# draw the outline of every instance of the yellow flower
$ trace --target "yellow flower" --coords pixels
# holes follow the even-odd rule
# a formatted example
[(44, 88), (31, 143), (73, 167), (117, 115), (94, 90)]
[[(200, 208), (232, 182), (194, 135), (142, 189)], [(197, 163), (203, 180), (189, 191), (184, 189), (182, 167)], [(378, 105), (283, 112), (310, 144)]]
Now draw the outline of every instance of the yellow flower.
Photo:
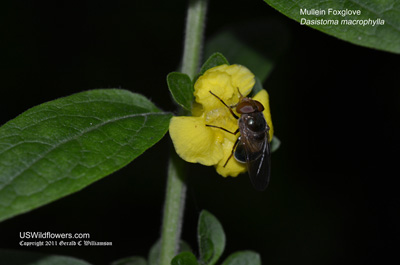
[[(224, 168), (225, 163), (231, 154), (233, 146), (240, 133), (234, 135), (220, 129), (206, 126), (207, 125), (212, 125), (224, 128), (234, 133), (238, 128), (238, 120), (230, 113), (229, 109), (220, 102), (210, 91), (216, 95), (225, 102), (228, 106), (232, 106), (238, 103), (240, 94), (239, 96), (238, 88), (243, 96), (247, 96), (251, 91), (255, 83), (254, 75), (245, 67), (240, 65), (222, 65), (207, 70), (203, 75), (199, 77), (194, 86), (194, 90), (195, 102), (192, 109), (193, 116), (172, 117), (169, 128), (170, 135), (177, 153), (181, 158), (188, 162), (195, 163), (199, 163), (208, 166), (214, 165), (218, 173), (224, 177), (231, 176), (235, 176), (246, 171), (246, 165), (237, 161), (232, 157)], [(270, 128), (269, 134), (271, 140), (273, 135), (273, 130), (270, 112), (268, 95), (265, 90), (261, 90), (253, 99), (259, 101), (265, 108), (263, 113)], [(234, 112), (236, 108), (231, 108)]]

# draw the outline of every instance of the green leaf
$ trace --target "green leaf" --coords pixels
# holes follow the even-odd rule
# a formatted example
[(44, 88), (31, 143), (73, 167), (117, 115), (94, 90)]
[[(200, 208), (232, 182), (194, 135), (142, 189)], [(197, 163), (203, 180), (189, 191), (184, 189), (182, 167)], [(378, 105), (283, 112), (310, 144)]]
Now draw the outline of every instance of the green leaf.
[(261, 259), (258, 253), (256, 253), (252, 251), (240, 251), (232, 254), (221, 264), (224, 265), (261, 265)]
[[(302, 0), (304, 1), (290, 0), (285, 1), (277, 0), (263, 0), (285, 15), (301, 23), (309, 26), (325, 33), (349, 42), (363, 46), (392, 52), (396, 53), (400, 53), (400, 7), (397, 0), (371, 0), (367, 1), (363, 0), (340, 0), (336, 1), (316, 0)], [(347, 23), (353, 21), (364, 21), (369, 19), (372, 21), (384, 20), (384, 25), (346, 25), (341, 23)], [(336, 10), (351, 10), (360, 11), (361, 15), (350, 15), (344, 16), (332, 13), (328, 13), (329, 9)], [(338, 25), (311, 25), (301, 22), (308, 21), (321, 21), (326, 21), (330, 20), (337, 21)], [(316, 10), (324, 12), (319, 15), (307, 15), (299, 13), (305, 10)]]
[(205, 264), (211, 265), (215, 264), (224, 251), (225, 245), (225, 235), (222, 226), (216, 217), (207, 211), (203, 210), (200, 214), (198, 225), (198, 242), (199, 246), (200, 258), (203, 262)]
[(147, 264), (146, 260), (142, 257), (136, 256), (132, 256), (134, 257), (129, 257), (121, 259), (118, 260), (111, 263), (111, 265), (147, 265)]
[(185, 252), (192, 252), (192, 250), (189, 244), (186, 242), (182, 240), (181, 239), (178, 251), (178, 253)]
[(198, 263), (196, 257), (190, 252), (182, 252), (173, 258), (171, 262), (171, 265), (198, 265)]
[(204, 74), (207, 70), (220, 65), (229, 64), (228, 60), (221, 54), (222, 53), (217, 52), (209, 56), (209, 57), (206, 61), (201, 68), (199, 75), (200, 75)]
[(278, 150), (281, 144), (281, 141), (275, 136), (274, 135), (271, 141), (271, 152), (274, 152)]
[(167, 75), (167, 83), (170, 91), (175, 101), (186, 110), (191, 111), (193, 99), (193, 85), (191, 80), (189, 76), (183, 73), (173, 72)]
[(160, 254), (161, 248), (161, 242), (159, 239), (150, 249), (148, 256), (148, 264), (151, 265), (159, 265)]
[[(149, 252), (148, 259), (148, 264), (151, 265), (159, 265), (159, 261), (161, 248), (161, 240), (158, 240), (151, 248)], [(181, 240), (179, 245), (178, 252), (178, 253), (183, 252), (190, 252), (192, 251), (190, 247), (185, 241)]]
[(22, 251), (12, 250), (8, 250), (0, 249), (0, 258), (1, 264), (18, 265), (90, 265), (90, 264), (82, 260), (66, 256), (48, 255)]
[(287, 48), (289, 41), (289, 36), (287, 27), (277, 19), (272, 18), (270, 19), (259, 19), (247, 22), (242, 22), (235, 24), (228, 28), (220, 31), (207, 41), (205, 47), (205, 57), (217, 52), (222, 52), (229, 62), (243, 65), (250, 69), (263, 83), (274, 68), (275, 63), (279, 57)]
[(0, 129), (0, 221), (33, 209), (77, 191), (126, 165), (160, 140), (167, 131), (171, 114), (162, 112), (143, 96), (125, 90), (115, 89), (103, 89), (84, 92), (48, 102), (30, 109), (4, 125)]
[(257, 77), (255, 77), (255, 84), (251, 92), (251, 97), (253, 97), (259, 92), (263, 89), (262, 83), (261, 82), (259, 78)]

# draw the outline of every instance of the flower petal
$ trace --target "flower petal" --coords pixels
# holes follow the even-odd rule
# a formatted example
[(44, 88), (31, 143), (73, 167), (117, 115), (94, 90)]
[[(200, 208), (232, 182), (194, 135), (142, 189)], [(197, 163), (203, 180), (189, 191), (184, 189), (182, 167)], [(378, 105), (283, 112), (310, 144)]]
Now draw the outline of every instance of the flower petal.
[(255, 84), (255, 77), (253, 73), (247, 68), (241, 65), (232, 65), (226, 68), (226, 72), (231, 76), (232, 80), (232, 84), (236, 90), (239, 88), (241, 93), (243, 96), (247, 96), (251, 91)]
[(269, 100), (269, 96), (266, 90), (262, 89), (253, 97), (253, 99), (258, 101), (264, 106), (264, 110), (263, 113), (268, 125), (269, 125), (270, 129), (269, 134), (269, 139), (271, 142), (274, 132), (274, 130), (271, 117)]
[(217, 164), (223, 157), (223, 151), (220, 140), (213, 130), (215, 128), (205, 127), (204, 117), (173, 117), (170, 122), (169, 131), (172, 140), (176, 151), (179, 156), (187, 162), (196, 163), (200, 163), (208, 166)]
[(210, 91), (216, 95), (221, 99), (229, 106), (234, 105), (238, 102), (239, 96), (237, 89), (239, 88), (240, 92), (245, 96), (249, 94), (255, 83), (254, 75), (246, 67), (239, 65), (220, 65), (206, 71), (203, 75), (199, 77), (194, 86), (194, 94), (196, 98), (196, 102), (200, 103), (203, 107), (205, 111), (217, 108), (221, 106), (221, 102), (214, 96), (210, 92)]

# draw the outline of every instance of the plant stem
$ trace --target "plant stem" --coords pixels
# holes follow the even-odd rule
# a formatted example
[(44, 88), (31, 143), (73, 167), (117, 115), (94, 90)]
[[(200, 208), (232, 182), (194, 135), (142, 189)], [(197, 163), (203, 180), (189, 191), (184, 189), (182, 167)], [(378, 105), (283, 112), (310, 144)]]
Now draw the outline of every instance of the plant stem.
[[(173, 258), (177, 253), (179, 247), (185, 199), (186, 189), (184, 174), (184, 163), (173, 150), (169, 162), (163, 221), (161, 235), (161, 245), (159, 265), (170, 265)], [(193, 79), (197, 72), (200, 64), (200, 60), (203, 37), (205, 15), (207, 4), (207, 0), (190, 0), (188, 9), (185, 33), (184, 50), (183, 54), (181, 71), (189, 75)]]
[(186, 188), (183, 170), (184, 166), (184, 162), (176, 155), (175, 151), (172, 150), (168, 168), (168, 175), (166, 191), (166, 197), (165, 201), (163, 222), (161, 240), (160, 265), (170, 265), (172, 259), (178, 251), (181, 231), (183, 213), (185, 201)]
[(181, 71), (186, 74), (188, 74), (191, 79), (195, 76), (199, 69), (200, 63), (201, 52), (203, 41), (205, 18), (207, 6), (207, 0), (190, 0), (188, 9), (186, 25), (185, 34), (184, 49), (182, 63), (182, 67)]

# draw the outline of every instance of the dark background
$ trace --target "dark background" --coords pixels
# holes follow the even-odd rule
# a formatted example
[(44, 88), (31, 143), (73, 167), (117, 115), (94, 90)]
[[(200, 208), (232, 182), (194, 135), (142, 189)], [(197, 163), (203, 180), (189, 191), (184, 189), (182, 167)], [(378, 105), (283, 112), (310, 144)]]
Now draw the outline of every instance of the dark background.
[[(399, 223), (398, 167), (399, 155), (399, 56), (350, 44), (299, 24), (285, 17), (260, 0), (254, 1), (211, 1), (207, 18), (206, 39), (225, 26), (258, 17), (272, 17), (289, 29), (291, 40), (277, 60), (275, 68), (263, 86), (270, 92), (272, 114), (276, 133), (283, 145), (273, 156), (272, 180), (268, 189), (263, 194), (253, 190), (246, 175), (225, 179), (216, 174), (212, 167), (190, 165), (187, 200), (182, 237), (196, 249), (196, 226), (200, 209), (207, 209), (220, 219), (228, 236), (224, 257), (235, 251), (249, 249), (260, 252), (264, 264), (382, 264), (389, 261), (398, 261)], [(182, 51), (186, 1), (86, 1), (4, 1), (0, 9), (1, 44), (0, 59), (1, 71), (0, 120), (2, 124), (35, 105), (80, 91), (98, 88), (123, 88), (144, 94), (164, 110), (172, 111), (176, 108), (170, 99), (165, 80), (166, 75), (178, 67)], [(10, 219), (0, 224), (0, 247), (74, 256), (99, 265), (130, 255), (146, 256), (149, 249), (159, 236), (165, 184), (169, 135), (128, 166), (77, 193), (28, 213)], [(114, 242), (112, 247), (95, 247), (19, 248), (19, 231), (81, 232), (90, 233), (92, 240)]]

